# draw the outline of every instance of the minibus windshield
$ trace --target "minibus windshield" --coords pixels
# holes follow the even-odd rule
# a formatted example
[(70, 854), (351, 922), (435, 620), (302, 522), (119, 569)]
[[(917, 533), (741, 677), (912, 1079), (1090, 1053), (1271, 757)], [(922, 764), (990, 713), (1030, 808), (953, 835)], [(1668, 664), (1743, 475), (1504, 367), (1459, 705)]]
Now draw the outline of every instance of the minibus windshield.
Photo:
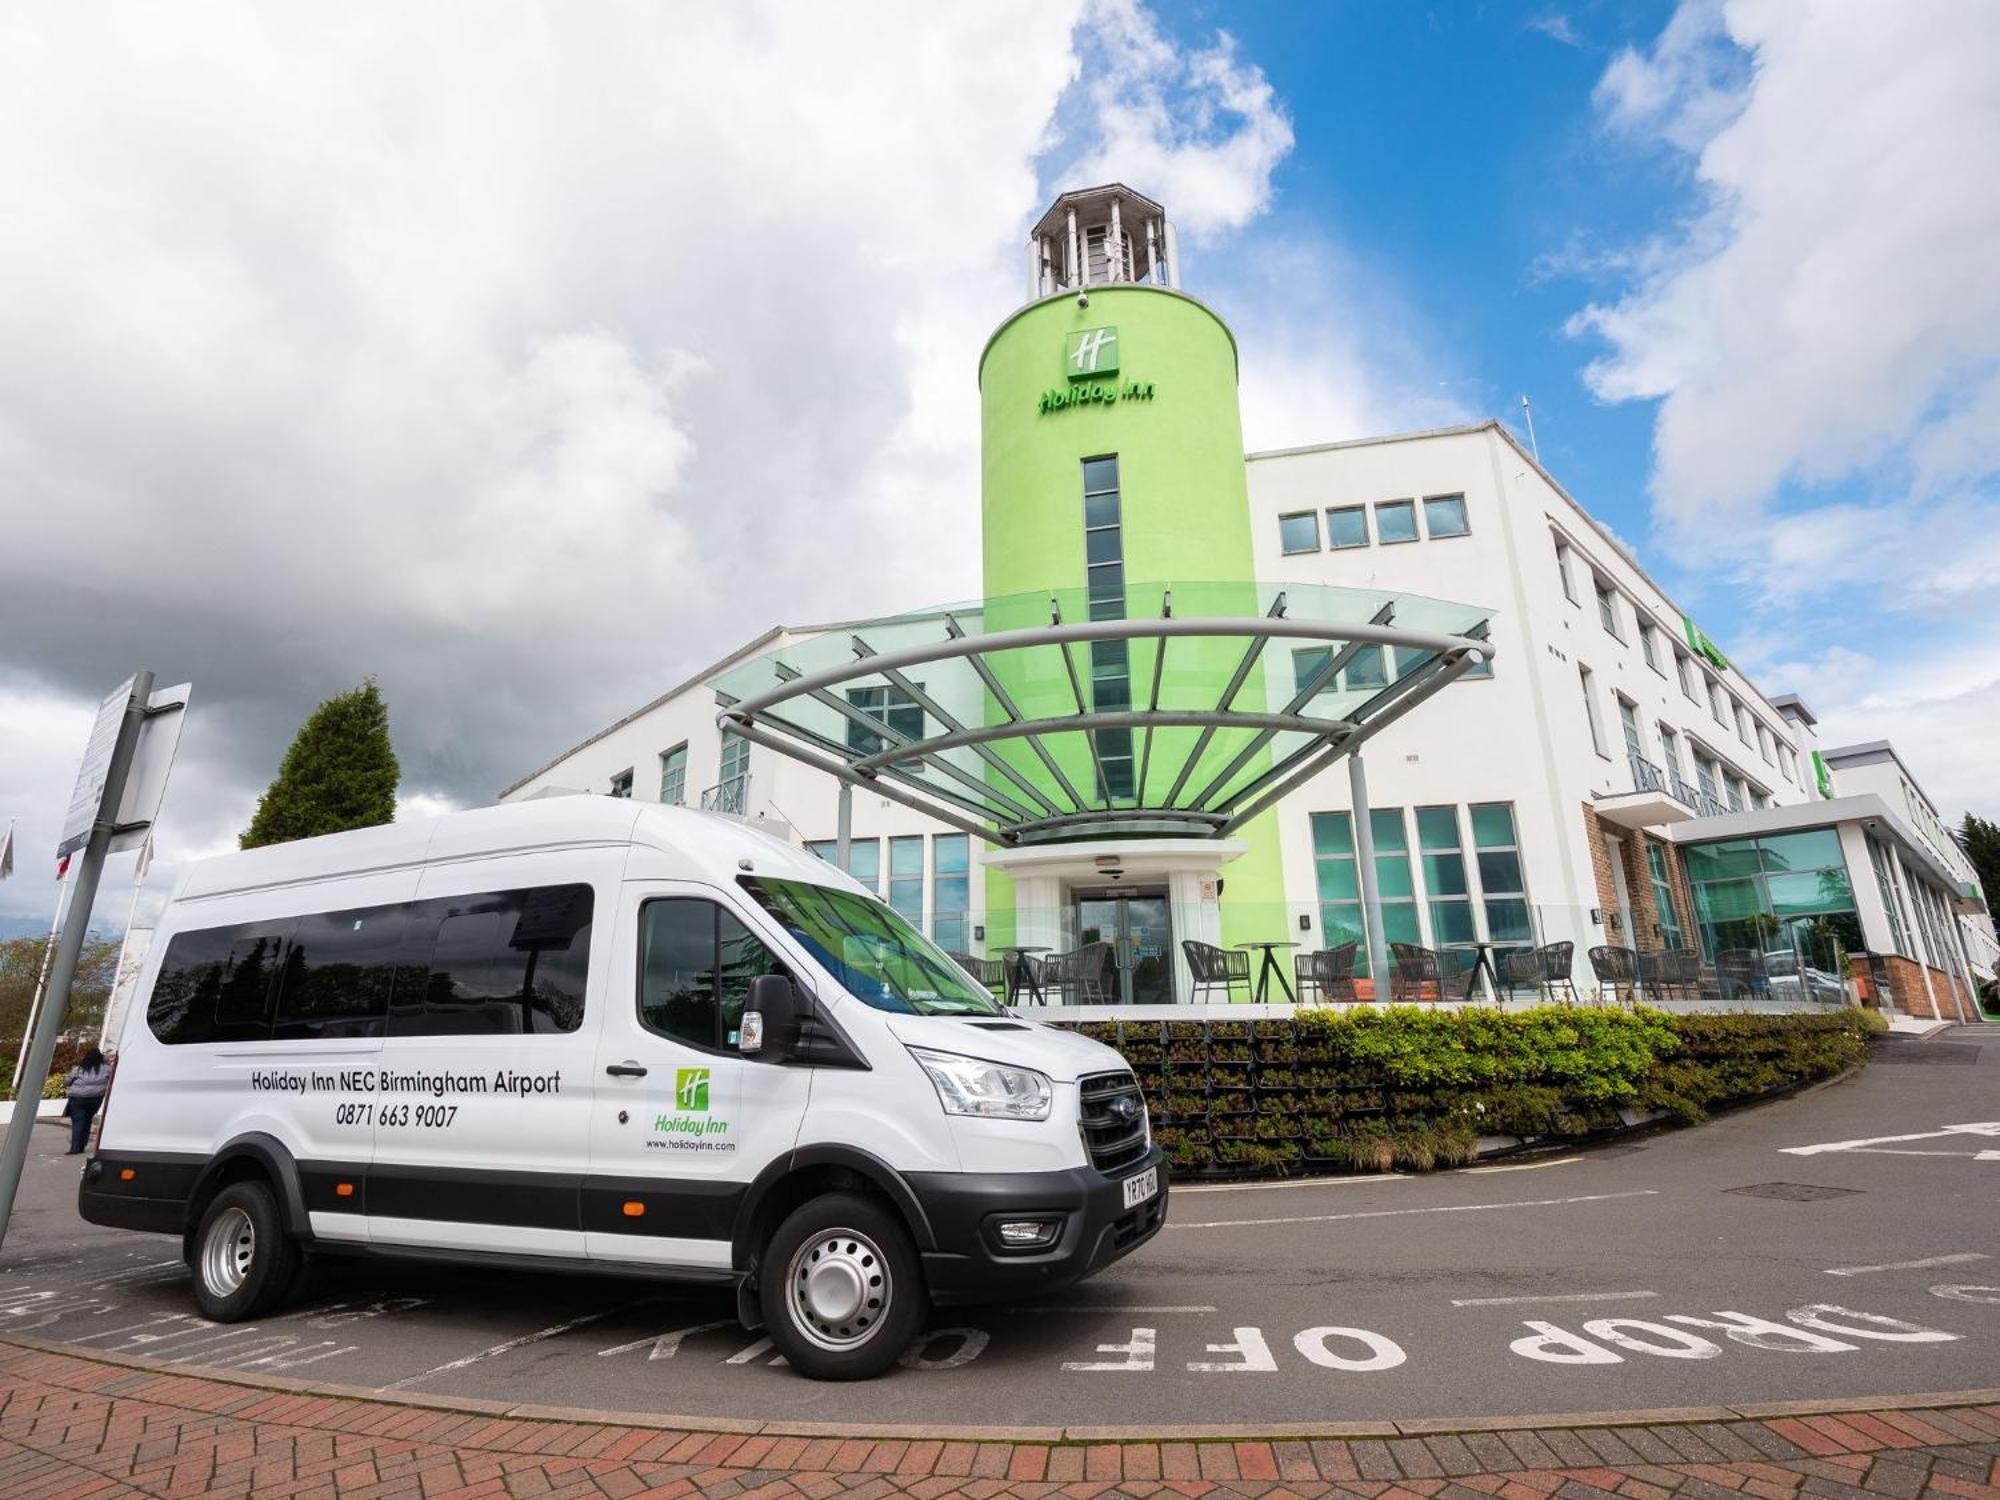
[(990, 994), (966, 975), (895, 910), (878, 900), (805, 882), (745, 877), (741, 883), (757, 902), (855, 997), (879, 1010), (924, 1015), (998, 1015), (1004, 1013)]

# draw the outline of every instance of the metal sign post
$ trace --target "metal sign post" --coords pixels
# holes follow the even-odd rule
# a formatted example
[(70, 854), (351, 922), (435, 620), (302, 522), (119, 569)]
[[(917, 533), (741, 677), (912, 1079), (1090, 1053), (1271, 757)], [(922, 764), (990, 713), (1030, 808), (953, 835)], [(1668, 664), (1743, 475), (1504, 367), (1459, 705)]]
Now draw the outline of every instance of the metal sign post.
[(0, 1246), (3, 1242), (23, 1170), (44, 1080), (48, 1074), (106, 856), (117, 838), (132, 831), (116, 821), (126, 802), (127, 784), (152, 704), (153, 674), (141, 671), (104, 700), (89, 743), (65, 827), (61, 853), (83, 850), (40, 1011), (29, 1039), (12, 1116), (0, 1153)]

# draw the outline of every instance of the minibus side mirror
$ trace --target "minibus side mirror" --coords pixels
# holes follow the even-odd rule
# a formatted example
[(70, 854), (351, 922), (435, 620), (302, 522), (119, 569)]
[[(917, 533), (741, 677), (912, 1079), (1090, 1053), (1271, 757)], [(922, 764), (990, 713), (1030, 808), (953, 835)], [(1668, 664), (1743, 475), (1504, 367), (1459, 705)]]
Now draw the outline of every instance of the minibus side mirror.
[(801, 1007), (800, 996), (790, 979), (782, 975), (763, 975), (752, 978), (739, 1030), (739, 1053), (774, 1062), (785, 1061), (798, 1036)]

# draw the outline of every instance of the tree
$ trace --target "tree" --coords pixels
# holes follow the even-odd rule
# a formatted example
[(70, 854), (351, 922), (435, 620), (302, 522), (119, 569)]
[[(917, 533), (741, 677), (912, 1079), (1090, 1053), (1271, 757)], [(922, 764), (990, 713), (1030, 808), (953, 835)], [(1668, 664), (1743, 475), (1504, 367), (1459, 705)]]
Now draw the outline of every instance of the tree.
[(276, 777), (262, 797), (239, 845), (246, 849), (392, 822), (400, 769), (390, 741), (387, 708), (372, 677), (359, 687), (326, 699), (306, 720), (288, 750)]
[[(45, 937), (26, 936), (0, 941), (0, 1052), (9, 1057), (20, 1050), (35, 992), (42, 973), (47, 944)], [(88, 936), (81, 951), (65, 1018), (65, 1031), (93, 1033), (100, 1024), (115, 980), (120, 948), (119, 939)]]
[(2000, 826), (1968, 812), (1964, 817), (1960, 832), (1960, 840), (1974, 869), (1990, 909), (2000, 902)]

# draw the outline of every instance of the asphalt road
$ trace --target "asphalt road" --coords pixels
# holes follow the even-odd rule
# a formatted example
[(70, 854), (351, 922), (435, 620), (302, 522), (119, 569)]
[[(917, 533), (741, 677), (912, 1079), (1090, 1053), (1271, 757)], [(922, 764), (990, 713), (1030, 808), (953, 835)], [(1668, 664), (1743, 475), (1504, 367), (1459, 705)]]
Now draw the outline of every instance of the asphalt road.
[(1940, 1391), (2000, 1385), (2000, 1027), (1878, 1044), (1878, 1060), (1856, 1078), (1692, 1129), (1569, 1156), (1429, 1176), (1176, 1191), (1167, 1229), (1138, 1255), (1046, 1304), (946, 1311), (896, 1373), (866, 1386), (802, 1380), (733, 1323), (730, 1299), (623, 1280), (363, 1266), (340, 1275), (315, 1302), (254, 1325), (212, 1326), (194, 1316), (174, 1241), (85, 1226), (74, 1214), (75, 1169), (55, 1128), (39, 1128), (20, 1210), (0, 1262), (0, 1337), (8, 1331), (185, 1366), (271, 1372), (350, 1385), (598, 1409), (810, 1420), (1006, 1424), (1288, 1422), (1547, 1413)]

